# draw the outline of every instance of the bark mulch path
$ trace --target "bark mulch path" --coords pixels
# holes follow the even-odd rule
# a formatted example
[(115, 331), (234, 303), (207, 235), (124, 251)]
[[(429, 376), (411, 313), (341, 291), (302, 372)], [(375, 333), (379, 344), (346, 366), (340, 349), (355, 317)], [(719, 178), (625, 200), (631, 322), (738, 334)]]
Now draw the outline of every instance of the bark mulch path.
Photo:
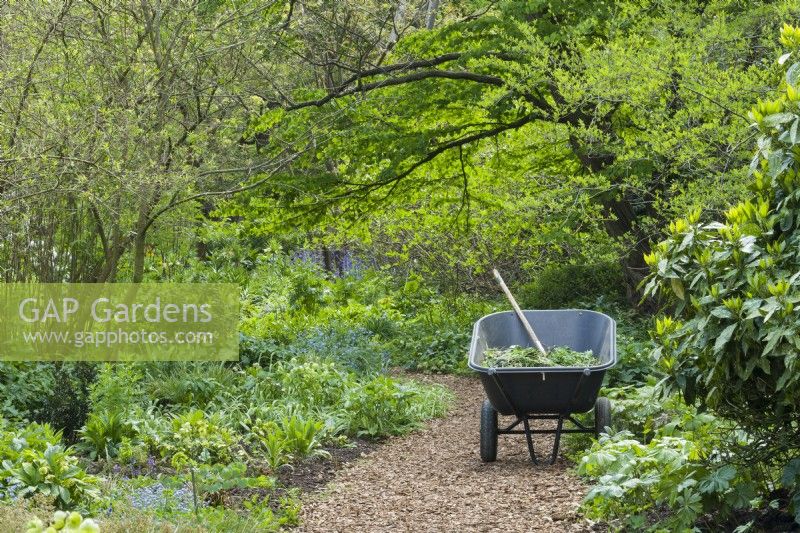
[[(592, 531), (592, 525), (577, 515), (576, 510), (587, 489), (570, 471), (569, 466), (561, 458), (555, 465), (535, 466), (530, 462), (524, 437), (519, 435), (500, 436), (498, 459), (496, 463), (482, 464), (478, 454), (479, 430), (479, 408), (484, 397), (480, 381), (470, 377), (440, 376), (415, 376), (415, 378), (443, 383), (455, 393), (456, 399), (451, 411), (445, 418), (434, 420), (424, 429), (406, 436), (389, 440), (337, 472), (332, 482), (322, 491), (307, 493), (304, 498), (300, 531), (316, 532), (405, 531), (454, 531), (461, 532), (484, 531)], [(536, 451), (546, 455), (552, 446), (551, 435), (535, 436)]]

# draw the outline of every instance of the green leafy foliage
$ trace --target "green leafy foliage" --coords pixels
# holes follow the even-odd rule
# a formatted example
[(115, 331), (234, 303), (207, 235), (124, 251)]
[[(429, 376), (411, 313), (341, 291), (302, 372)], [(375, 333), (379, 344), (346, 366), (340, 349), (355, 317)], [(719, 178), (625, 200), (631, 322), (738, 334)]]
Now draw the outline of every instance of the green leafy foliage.
[(492, 348), (484, 351), (483, 365), (489, 367), (545, 367), (552, 366), (575, 367), (584, 367), (593, 366), (598, 362), (591, 350), (579, 352), (563, 346), (552, 347), (546, 354), (534, 347), (522, 347), (513, 345), (507, 348)]
[(330, 454), (321, 448), (322, 444), (321, 438), (324, 427), (324, 422), (312, 420), (304, 420), (298, 416), (282, 417), (279, 423), (272, 421), (258, 421), (248, 429), (251, 433), (250, 437), (263, 452), (265, 460), (272, 470), (290, 462), (311, 457), (326, 457)]
[(103, 411), (103, 412), (90, 414), (85, 426), (78, 432), (82, 441), (78, 448), (86, 452), (91, 459), (102, 459), (109, 461), (118, 455), (119, 447), (124, 438), (133, 436), (133, 429), (120, 413)]
[[(721, 515), (734, 509), (747, 508), (754, 493), (752, 485), (733, 465), (714, 466), (705, 461), (712, 450), (709, 441), (687, 436), (658, 435), (645, 445), (634, 438), (630, 432), (624, 431), (609, 435), (601, 435), (599, 440), (581, 460), (578, 469), (579, 473), (595, 478), (597, 483), (586, 496), (584, 508), (589, 516), (610, 520), (611, 524), (622, 529), (643, 530), (690, 530), (702, 514), (713, 511)], [(663, 510), (670, 510), (666, 517), (659, 516)]]
[[(750, 436), (748, 444), (735, 452), (739, 459), (763, 466), (761, 481), (765, 489), (776, 482), (782, 463), (797, 453), (799, 443), (794, 436), (800, 405), (800, 377), (797, 354), (800, 343), (796, 305), (800, 300), (798, 285), (800, 238), (797, 213), (800, 208), (799, 168), (796, 156), (800, 141), (797, 131), (800, 120), (800, 97), (794, 76), (800, 65), (789, 65), (775, 100), (760, 101), (749, 114), (754, 129), (759, 135), (751, 165), (751, 197), (728, 209), (722, 222), (705, 222), (698, 210), (670, 224), (668, 237), (646, 258), (653, 271), (644, 290), (649, 295), (661, 294), (674, 304), (674, 312), (656, 321), (654, 334), (659, 344), (656, 352), (661, 369), (666, 373), (665, 391), (679, 390), (690, 404), (696, 402), (739, 424)], [(792, 55), (800, 49), (800, 29), (786, 25), (781, 32), (781, 41)]]
[(149, 368), (150, 377), (143, 383), (150, 397), (157, 398), (160, 402), (175, 406), (194, 407), (201, 408), (206, 407), (212, 400), (224, 398), (227, 392), (234, 386), (235, 374), (231, 372), (221, 364), (180, 363)]
[(342, 407), (348, 414), (347, 425), (351, 434), (370, 437), (401, 434), (417, 428), (424, 419), (443, 415), (447, 405), (447, 397), (441, 388), (420, 386), (411, 382), (403, 383), (384, 376), (379, 376), (348, 389), (344, 397)]
[(616, 305), (608, 306), (604, 302), (596, 301), (580, 306), (589, 309), (595, 309), (607, 313), (615, 319), (617, 326), (617, 364), (606, 372), (605, 385), (611, 387), (640, 386), (661, 378), (662, 374), (656, 363), (656, 359), (653, 354), (654, 343), (648, 334), (649, 321), (644, 316)]
[(234, 462), (226, 465), (215, 464), (211, 465), (199, 465), (196, 470), (196, 476), (198, 480), (198, 492), (213, 503), (222, 503), (225, 493), (238, 489), (270, 489), (275, 487), (275, 479), (264, 475), (252, 476), (248, 475), (248, 469), (246, 464), (241, 462)]
[(250, 439), (255, 442), (263, 459), (271, 470), (275, 471), (282, 466), (291, 462), (292, 457), (289, 453), (288, 446), (285, 436), (274, 422), (257, 423), (250, 427)]
[(270, 499), (260, 499), (255, 497), (243, 502), (243, 513), (239, 513), (228, 510), (220, 506), (210, 506), (202, 508), (199, 513), (199, 517), (203, 524), (211, 531), (225, 531), (243, 533), (254, 531), (273, 532), (278, 532), (299, 524), (300, 502), (295, 490), (277, 498), (274, 502)]
[(113, 364), (107, 363), (99, 366), (94, 381), (89, 388), (89, 401), (92, 412), (126, 412), (141, 404), (143, 392), (141, 388), (141, 382), (143, 378), (143, 371), (141, 365), (129, 364)]
[(790, 504), (790, 509), (793, 513), (796, 522), (800, 524), (800, 458), (794, 458), (787, 463), (782, 472), (781, 483), (785, 488), (791, 491)]
[(168, 457), (174, 466), (201, 463), (227, 463), (233, 459), (233, 451), (234, 438), (230, 430), (222, 425), (222, 421), (219, 415), (208, 416), (204, 411), (195, 409), (185, 413), (174, 415), (171, 421), (172, 433), (161, 443), (161, 452), (164, 457)]
[(7, 499), (40, 495), (55, 503), (59, 508), (68, 509), (89, 504), (99, 494), (98, 479), (87, 474), (80, 466), (76, 457), (71, 449), (65, 449), (61, 442), (61, 431), (55, 431), (47, 424), (42, 425), (33, 423), (19, 429), (12, 428), (5, 420), (0, 419), (0, 455), (3, 459), (0, 468), (0, 497)]
[(580, 302), (592, 301), (604, 297), (613, 302), (625, 301), (624, 281), (619, 264), (610, 263), (588, 264), (564, 264), (554, 263), (533, 274), (533, 280), (521, 286), (516, 295), (521, 305), (527, 309), (554, 309), (574, 307)]
[[(598, 481), (585, 510), (613, 527), (691, 529), (782, 488), (798, 514), (797, 415), (797, 242), (798, 30), (787, 26), (783, 34), (785, 72), (773, 65), (779, 52), (769, 29), (798, 16), (793, 2), (681, 1), (636, 2), (482, 1), (443, 3), (434, 28), (418, 31), (421, 5), (345, 2), (199, 2), (176, 9), (140, 4), (0, 2), (4, 55), (0, 67), (0, 228), (0, 277), (5, 281), (229, 281), (242, 287), (241, 360), (227, 364), (0, 364), (0, 451), (0, 496), (7, 501), (22, 489), (55, 501), (66, 484), (78, 487), (77, 452), (103, 470), (109, 492), (170, 479), (168, 502), (156, 509), (135, 510), (76, 488), (69, 504), (111, 513), (109, 530), (146, 531), (186, 527), (225, 531), (271, 531), (297, 523), (298, 499), (258, 473), (303, 461), (358, 436), (377, 438), (409, 431), (448, 408), (447, 391), (385, 374), (390, 365), (426, 372), (464, 371), (471, 324), (498, 307), (491, 266), (506, 272), (524, 307), (539, 308), (616, 306), (620, 362), (605, 380), (618, 432), (592, 445), (582, 472)], [(655, 271), (647, 292), (670, 295), (672, 318), (656, 322), (657, 353), (620, 305), (640, 280), (647, 243), (675, 216), (702, 206), (707, 212), (673, 224), (668, 241), (647, 258)], [(188, 518), (179, 498), (192, 469), (210, 502)], [(727, 212), (724, 225), (704, 223), (747, 195), (748, 137), (761, 134), (753, 167), (754, 197)], [(764, 97), (780, 76), (780, 98), (758, 103), (747, 131), (742, 121), (754, 98)], [(61, 478), (36, 480), (49, 454)]]
[(19, 496), (31, 496), (38, 493), (51, 497), (59, 508), (64, 509), (88, 503), (99, 495), (96, 478), (87, 474), (78, 464), (78, 458), (60, 444), (48, 446), (43, 452), (29, 448), (24, 449), (16, 461), (6, 460), (2, 461), (2, 477), (6, 478), (6, 482), (20, 487), (16, 491)]
[(27, 420), (54, 425), (61, 428), (69, 438), (83, 425), (89, 410), (88, 389), (94, 378), (94, 364), (82, 362), (74, 363), (14, 363), (0, 362), (0, 395), (2, 399), (2, 413), (10, 419)]
[(295, 416), (289, 417), (285, 417), (281, 420), (280, 429), (283, 434), (287, 444), (286, 447), (289, 453), (301, 458), (313, 456), (325, 456), (329, 453), (321, 449), (321, 442), (319, 437), (324, 427), (324, 423), (319, 421), (309, 420), (305, 420)]

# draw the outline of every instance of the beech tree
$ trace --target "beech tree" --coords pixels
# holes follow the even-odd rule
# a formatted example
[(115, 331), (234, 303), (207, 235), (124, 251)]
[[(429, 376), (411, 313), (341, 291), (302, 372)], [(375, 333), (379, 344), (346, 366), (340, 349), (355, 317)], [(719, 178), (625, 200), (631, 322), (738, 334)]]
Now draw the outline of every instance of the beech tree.
[[(391, 220), (393, 211), (403, 207), (447, 233), (456, 218), (474, 228), (490, 217), (509, 226), (507, 243), (537, 235), (539, 227), (573, 234), (576, 242), (604, 241), (613, 245), (622, 263), (632, 298), (647, 269), (642, 258), (670, 215), (674, 201), (720, 207), (741, 193), (745, 174), (746, 110), (753, 98), (764, 92), (777, 74), (773, 64), (778, 51), (769, 36), (791, 9), (790, 3), (676, 2), (662, 0), (643, 4), (623, 2), (507, 2), (462, 4), (433, 29), (410, 32), (386, 55), (367, 62), (341, 64), (341, 75), (333, 85), (285, 92), (253, 126), (250, 135), (268, 135), (283, 142), (296, 141), (300, 123), (317, 123), (314, 155), (297, 162), (282, 182), (303, 192), (271, 190), (258, 200), (266, 212), (274, 209), (276, 201), (315, 220), (367, 220)], [(524, 211), (510, 204), (519, 197), (530, 199)], [(567, 208), (549, 210), (552, 201)], [(479, 267), (486, 257), (473, 261)]]

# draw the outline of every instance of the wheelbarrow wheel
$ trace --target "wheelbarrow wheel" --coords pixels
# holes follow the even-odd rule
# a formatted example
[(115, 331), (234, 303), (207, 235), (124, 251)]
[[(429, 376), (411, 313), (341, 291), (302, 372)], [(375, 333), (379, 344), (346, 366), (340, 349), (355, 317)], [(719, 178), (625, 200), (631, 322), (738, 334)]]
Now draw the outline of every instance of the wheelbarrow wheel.
[(492, 406), (488, 399), (483, 401), (481, 412), (480, 445), (480, 454), (482, 462), (492, 462), (496, 460), (498, 439), (498, 416), (497, 412)]
[(606, 427), (611, 427), (612, 420), (611, 415), (611, 407), (609, 399), (605, 397), (599, 397), (596, 401), (594, 411), (595, 409), (595, 426), (596, 434), (598, 435), (606, 432)]

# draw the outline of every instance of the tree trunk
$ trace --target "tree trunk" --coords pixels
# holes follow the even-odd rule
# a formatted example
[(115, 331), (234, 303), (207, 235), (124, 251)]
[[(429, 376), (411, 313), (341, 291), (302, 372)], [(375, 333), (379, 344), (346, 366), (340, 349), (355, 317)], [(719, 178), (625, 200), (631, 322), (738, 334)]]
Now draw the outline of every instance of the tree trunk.
[[(649, 240), (637, 225), (637, 215), (628, 197), (623, 194), (607, 194), (600, 201), (604, 217), (604, 227), (608, 235), (618, 241), (632, 241), (632, 244), (620, 259), (625, 283), (626, 296), (630, 303), (638, 306), (641, 298), (638, 286), (648, 273), (648, 267), (644, 260), (644, 255), (650, 251)], [(569, 141), (572, 150), (584, 168), (593, 173), (599, 173), (614, 162), (617, 157), (612, 153), (593, 153), (590, 147), (582, 146), (577, 138), (571, 134)], [(650, 307), (649, 303), (644, 307)]]
[(399, 33), (398, 31), (399, 27), (403, 22), (405, 16), (406, 6), (406, 0), (399, 0), (393, 15), (393, 24), (392, 29), (388, 38), (388, 44), (390, 49), (396, 43), (399, 37)]
[[(196, 251), (196, 256), (199, 261), (204, 262), (208, 261), (209, 253), (209, 247), (207, 242), (203, 240), (198, 240), (195, 245)], [(200, 203), (201, 220), (199, 224), (202, 225), (204, 220), (209, 219), (214, 206), (210, 200), (204, 199)]]
[(439, 6), (439, 0), (428, 0), (428, 5), (426, 17), (426, 27), (429, 31), (434, 28), (437, 13)]
[(132, 283), (141, 283), (143, 278), (144, 261), (145, 255), (146, 235), (147, 234), (143, 231), (137, 233), (134, 239), (133, 254), (134, 254), (133, 271)]
[(158, 196), (157, 187), (154, 186), (152, 192), (147, 185), (142, 188), (142, 199), (140, 204), (134, 239), (133, 254), (134, 252), (133, 273), (132, 283), (141, 283), (143, 278), (146, 238), (146, 234), (152, 222), (150, 218), (151, 211), (157, 200)]
[(636, 223), (637, 218), (629, 200), (624, 197), (614, 198), (602, 202), (603, 209), (605, 217), (604, 226), (609, 236), (619, 240), (634, 240), (620, 259), (626, 286), (626, 295), (631, 304), (638, 305), (641, 297), (638, 287), (649, 271), (648, 267), (644, 260), (644, 255), (650, 251), (649, 240), (647, 236), (637, 228)]
[(323, 266), (325, 271), (329, 273), (334, 273), (333, 266), (333, 260), (332, 256), (331, 251), (327, 246), (323, 246), (322, 251)]

